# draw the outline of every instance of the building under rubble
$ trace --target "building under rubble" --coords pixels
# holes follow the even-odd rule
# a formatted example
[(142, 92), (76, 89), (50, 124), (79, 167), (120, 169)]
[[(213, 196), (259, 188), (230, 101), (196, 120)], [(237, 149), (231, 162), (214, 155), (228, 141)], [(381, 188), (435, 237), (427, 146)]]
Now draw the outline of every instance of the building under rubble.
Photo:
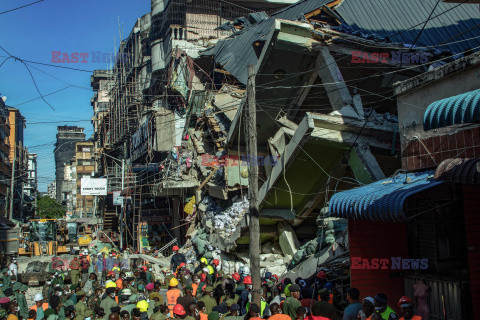
[[(349, 223), (342, 217), (330, 217), (327, 210), (331, 195), (393, 176), (402, 166), (399, 124), (394, 83), (408, 79), (457, 59), (480, 47), (480, 40), (461, 32), (479, 23), (474, 4), (439, 3), (437, 10), (443, 14), (432, 19), (428, 27), (418, 33), (436, 1), (404, 1), (400, 7), (396, 1), (333, 1), (303, 0), (289, 6), (271, 1), (229, 1), (198, 0), (190, 1), (152, 1), (152, 11), (140, 18), (120, 46), (117, 61), (112, 70), (96, 70), (90, 80), (96, 96), (92, 99), (97, 169), (96, 176), (108, 176), (109, 195), (98, 203), (106, 228), (121, 233), (122, 244), (139, 250), (166, 249), (175, 242), (184, 244), (190, 263), (200, 256), (219, 258), (225, 271), (236, 271), (248, 265), (248, 166), (253, 160), (260, 167), (259, 195), (262, 253), (261, 267), (280, 274), (294, 272), (299, 276), (310, 277), (320, 265), (338, 271), (343, 284), (349, 286), (350, 274), (343, 272), (349, 261)], [(247, 153), (245, 118), (247, 65), (256, 66), (256, 86), (258, 157), (254, 159)]]

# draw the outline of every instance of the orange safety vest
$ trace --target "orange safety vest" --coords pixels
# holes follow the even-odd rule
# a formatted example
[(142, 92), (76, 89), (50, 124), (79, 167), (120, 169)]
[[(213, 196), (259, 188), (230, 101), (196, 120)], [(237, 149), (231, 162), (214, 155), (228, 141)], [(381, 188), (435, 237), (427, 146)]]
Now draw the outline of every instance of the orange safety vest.
[(166, 294), (168, 305), (168, 309), (169, 307), (171, 317), (173, 317), (173, 309), (176, 304), (177, 304), (177, 300), (180, 296), (181, 292), (179, 289), (175, 288), (174, 288), (167, 291)]
[(192, 294), (195, 298), (197, 292), (198, 286), (199, 285), (194, 283), (191, 285), (193, 290), (192, 289)]
[[(48, 309), (49, 308), (49, 304), (44, 302), (42, 305), (42, 308), (44, 311)], [(36, 304), (30, 308), (30, 310), (34, 310), (37, 311), (37, 306)]]
[(121, 278), (120, 278), (115, 281), (116, 285), (117, 288), (121, 290), (123, 289), (123, 282)]
[[(414, 315), (411, 320), (423, 320), (421, 316), (415, 315)], [(401, 317), (400, 320), (405, 320), (405, 318), (403, 317)]]

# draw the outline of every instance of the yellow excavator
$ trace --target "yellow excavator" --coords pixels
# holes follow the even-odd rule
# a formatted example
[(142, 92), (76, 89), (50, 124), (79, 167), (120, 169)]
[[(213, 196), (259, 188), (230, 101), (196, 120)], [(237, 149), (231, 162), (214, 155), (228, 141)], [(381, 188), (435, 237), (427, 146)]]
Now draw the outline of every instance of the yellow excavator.
[(23, 227), (20, 238), (20, 243), (18, 255), (31, 256), (56, 255), (66, 253), (68, 253), (67, 248), (66, 229), (63, 223), (56, 219), (31, 219), (29, 224)]

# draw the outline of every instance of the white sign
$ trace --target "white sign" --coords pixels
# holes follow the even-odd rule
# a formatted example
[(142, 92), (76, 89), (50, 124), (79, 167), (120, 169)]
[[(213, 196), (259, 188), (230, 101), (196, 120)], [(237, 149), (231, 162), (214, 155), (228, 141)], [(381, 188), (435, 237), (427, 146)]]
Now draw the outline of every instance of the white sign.
[(82, 177), (81, 182), (81, 195), (84, 196), (94, 195), (99, 196), (103, 196), (107, 195), (107, 179), (105, 178), (98, 178)]

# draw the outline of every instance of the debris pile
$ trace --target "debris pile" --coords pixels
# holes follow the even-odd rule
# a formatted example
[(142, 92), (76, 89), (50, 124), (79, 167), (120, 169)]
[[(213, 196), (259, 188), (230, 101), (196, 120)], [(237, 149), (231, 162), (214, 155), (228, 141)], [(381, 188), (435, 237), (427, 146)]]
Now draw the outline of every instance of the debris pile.
[(205, 218), (208, 220), (207, 225), (210, 224), (213, 229), (219, 229), (223, 232), (225, 236), (232, 236), (238, 227), (239, 222), (244, 218), (249, 206), (249, 202), (245, 195), (243, 199), (238, 196), (234, 197), (231, 204), (223, 206), (217, 201), (215, 201), (211, 196), (206, 196), (202, 202), (206, 205)]

